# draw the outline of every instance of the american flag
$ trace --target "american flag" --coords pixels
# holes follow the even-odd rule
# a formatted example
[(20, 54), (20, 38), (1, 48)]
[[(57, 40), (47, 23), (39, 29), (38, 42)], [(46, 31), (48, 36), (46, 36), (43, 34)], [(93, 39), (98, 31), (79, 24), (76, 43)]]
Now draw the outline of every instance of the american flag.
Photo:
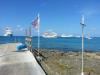
[(40, 21), (39, 13), (35, 20), (33, 20), (32, 24), (35, 29), (39, 29)]

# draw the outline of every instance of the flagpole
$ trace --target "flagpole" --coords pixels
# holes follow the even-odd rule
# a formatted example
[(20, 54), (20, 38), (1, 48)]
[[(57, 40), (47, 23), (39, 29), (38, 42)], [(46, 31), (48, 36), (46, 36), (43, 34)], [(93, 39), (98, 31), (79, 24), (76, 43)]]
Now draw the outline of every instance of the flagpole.
[(39, 57), (39, 53), (40, 43), (40, 26), (38, 29), (38, 55)]
[(84, 29), (83, 31), (84, 27), (82, 25), (82, 74), (80, 75), (84, 75), (83, 69), (84, 63), (84, 58), (83, 60), (84, 55), (83, 57), (84, 53), (83, 55), (84, 49)]
[(40, 43), (40, 17), (38, 13), (38, 55), (39, 57), (39, 53)]
[[(39, 53), (40, 43), (40, 18), (39, 13), (35, 20), (33, 20), (32, 24), (37, 31), (37, 54), (39, 57)], [(38, 56), (37, 58), (39, 58)]]

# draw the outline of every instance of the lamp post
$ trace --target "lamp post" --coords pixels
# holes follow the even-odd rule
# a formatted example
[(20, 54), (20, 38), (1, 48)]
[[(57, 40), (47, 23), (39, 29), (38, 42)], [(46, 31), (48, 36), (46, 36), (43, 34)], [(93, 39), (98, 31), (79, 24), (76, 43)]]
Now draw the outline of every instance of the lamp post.
[(83, 66), (84, 68), (84, 29), (85, 25), (84, 20), (84, 15), (82, 15), (81, 21), (80, 25), (81, 23), (82, 31), (82, 70), (81, 75), (84, 75)]

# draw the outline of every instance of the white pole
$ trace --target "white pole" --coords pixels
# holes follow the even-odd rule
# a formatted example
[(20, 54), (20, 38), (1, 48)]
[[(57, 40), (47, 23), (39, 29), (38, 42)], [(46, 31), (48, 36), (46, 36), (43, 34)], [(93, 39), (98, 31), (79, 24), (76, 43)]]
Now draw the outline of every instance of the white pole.
[(40, 43), (40, 17), (38, 13), (38, 55), (39, 57), (39, 53)]
[(84, 27), (82, 25), (82, 74), (80, 75), (84, 75), (83, 69), (84, 65), (84, 29), (83, 31)]
[(82, 27), (82, 70), (81, 75), (84, 75), (84, 25), (85, 27), (84, 20), (84, 16), (82, 15), (81, 25)]
[(40, 43), (40, 26), (38, 29), (38, 55), (39, 57), (39, 53)]

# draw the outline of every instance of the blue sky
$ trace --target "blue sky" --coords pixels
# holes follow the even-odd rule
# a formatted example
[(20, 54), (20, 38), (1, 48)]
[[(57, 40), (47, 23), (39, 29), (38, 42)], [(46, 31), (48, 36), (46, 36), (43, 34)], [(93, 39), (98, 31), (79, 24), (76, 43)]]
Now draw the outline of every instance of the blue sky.
[[(14, 32), (14, 35), (24, 35), (25, 31), (24, 30), (30, 26), (32, 21), (37, 15), (38, 13), (40, 14), (41, 22), (41, 29), (40, 27), (41, 34), (46, 31), (53, 31), (58, 33), (59, 35), (63, 33), (67, 34), (80, 35), (81, 35), (81, 31), (80, 20), (82, 14), (86, 15), (85, 16), (85, 22), (87, 26), (85, 28), (85, 35), (90, 34), (92, 36), (100, 36), (99, 30), (100, 28), (100, 0), (0, 0), (0, 35), (3, 35), (5, 27), (11, 27)], [(35, 35), (37, 34), (35, 30), (33, 29), (32, 28), (33, 35)]]

